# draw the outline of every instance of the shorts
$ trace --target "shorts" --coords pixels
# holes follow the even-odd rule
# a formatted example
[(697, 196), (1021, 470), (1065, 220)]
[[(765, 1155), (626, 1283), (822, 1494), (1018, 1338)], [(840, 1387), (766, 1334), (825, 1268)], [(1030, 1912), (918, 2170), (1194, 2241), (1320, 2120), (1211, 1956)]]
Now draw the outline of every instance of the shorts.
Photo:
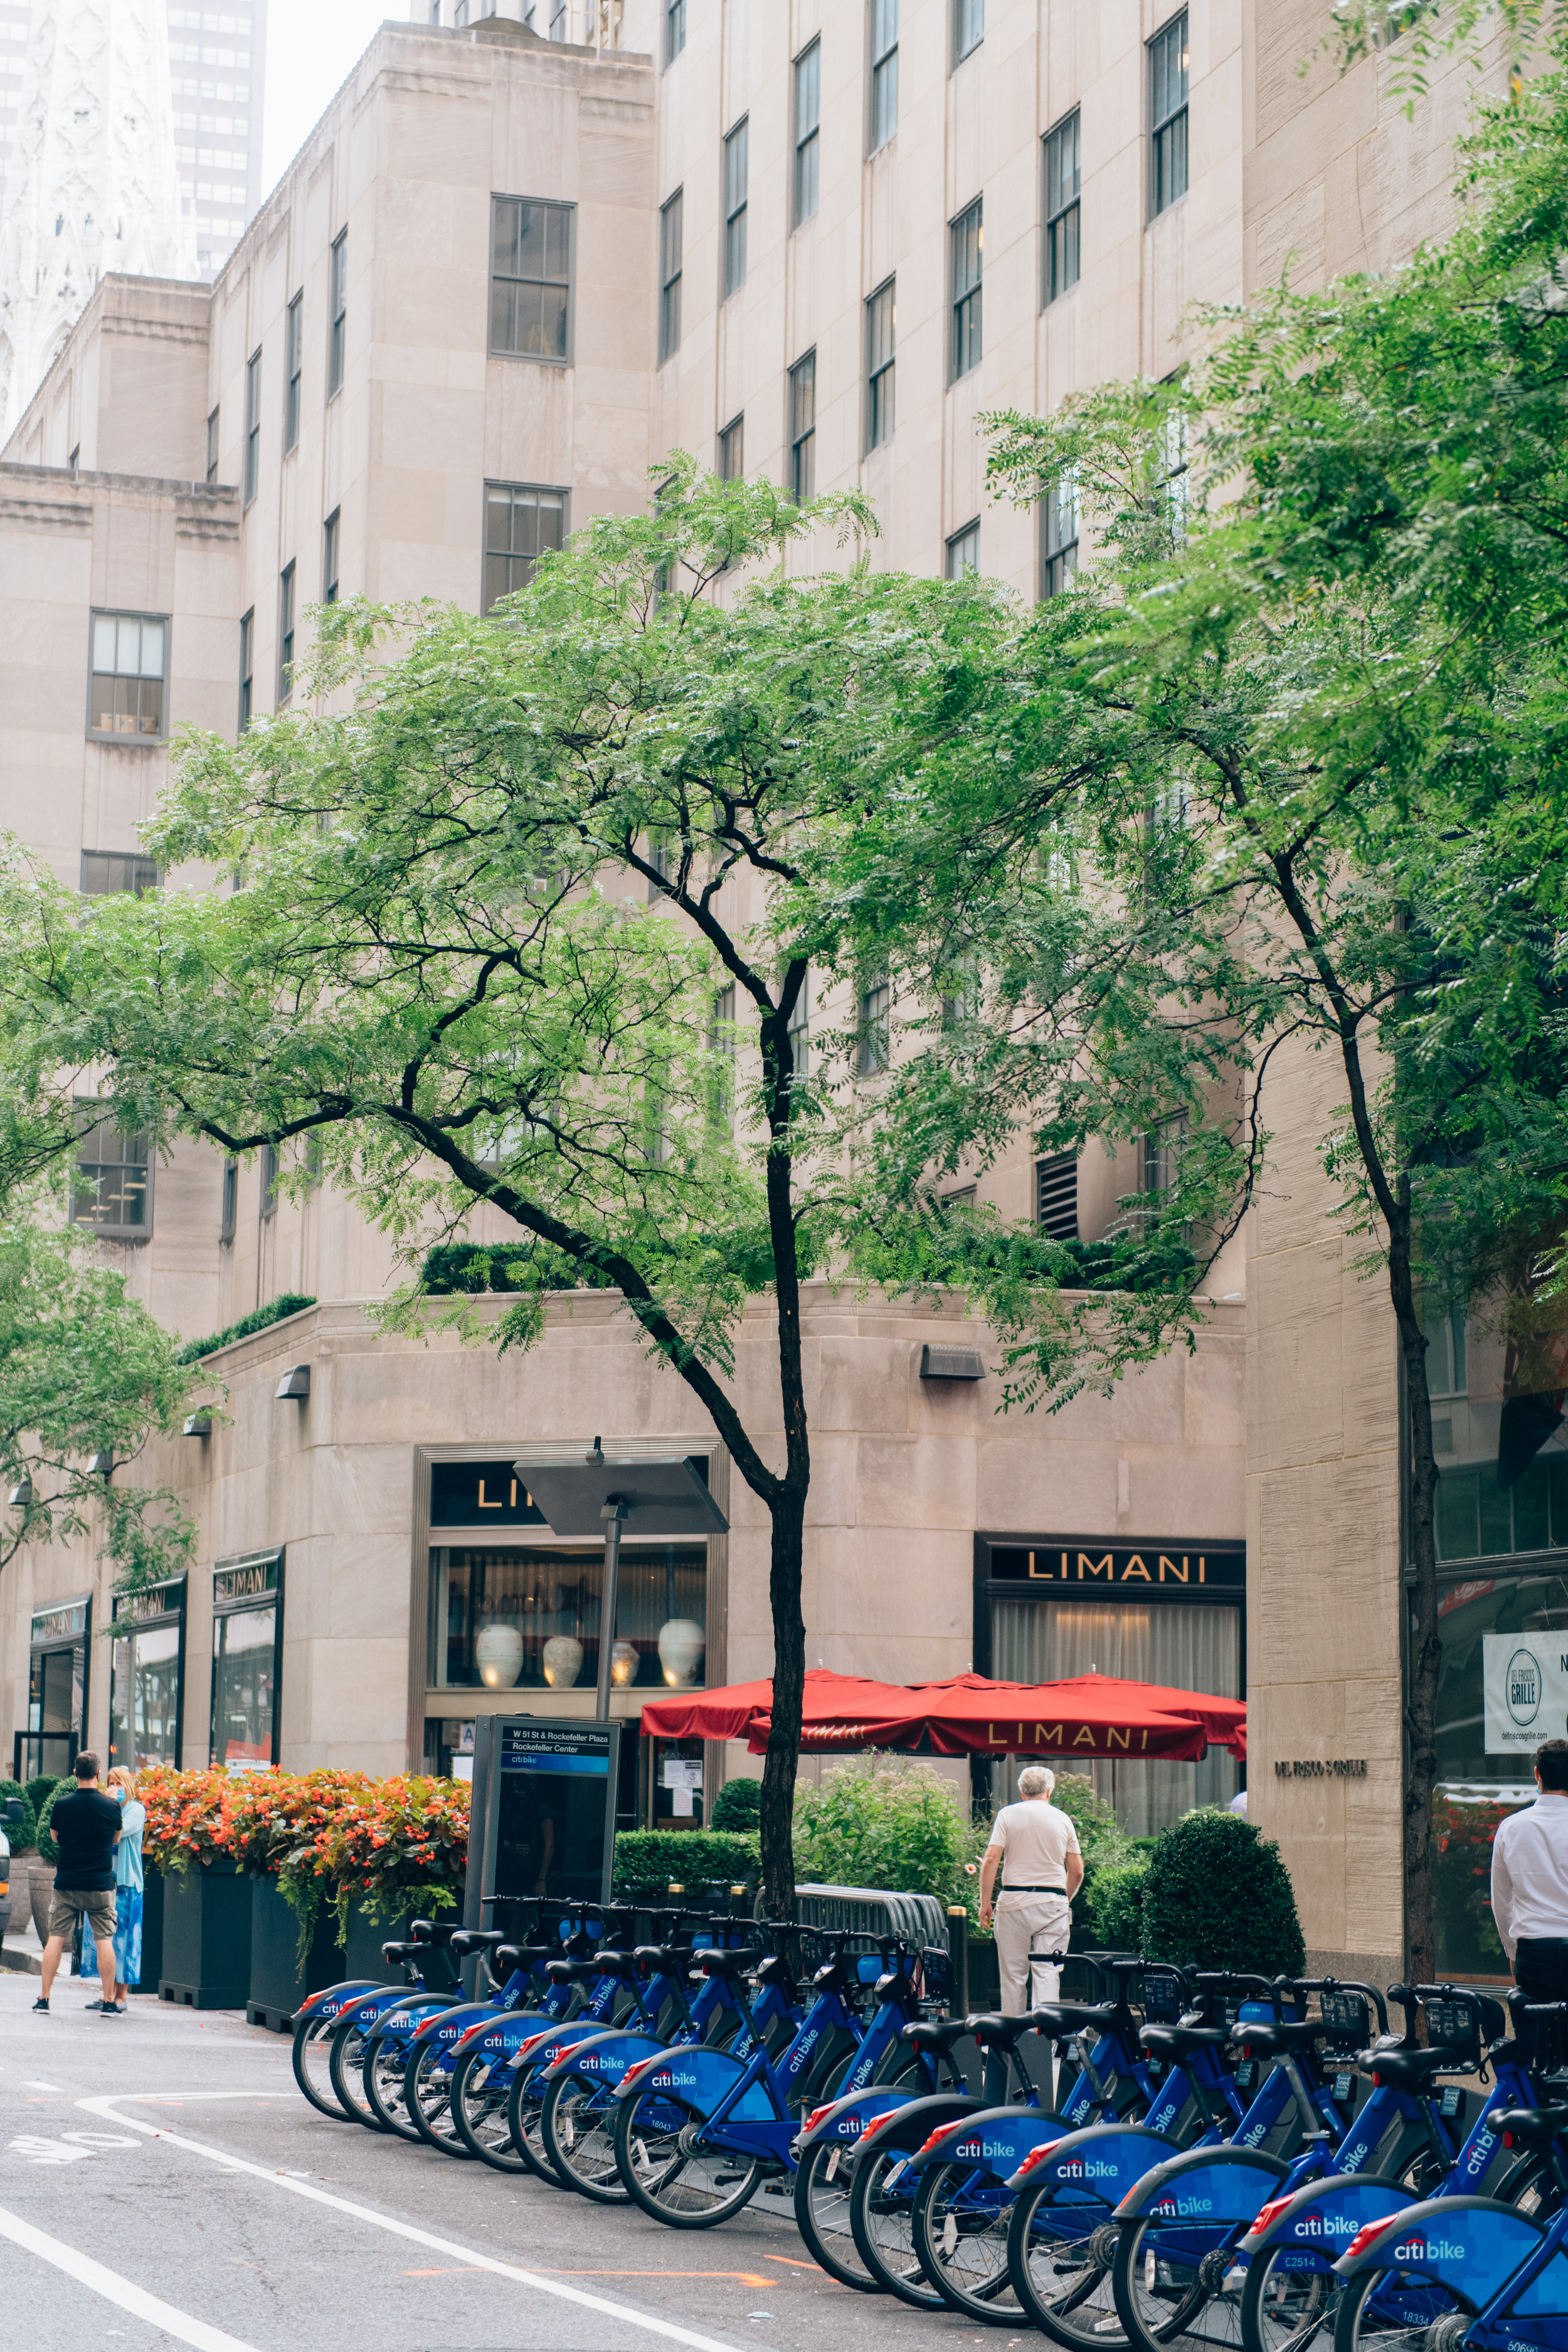
[(115, 1889), (77, 1891), (55, 1887), (52, 1893), (47, 1928), (48, 1937), (68, 1939), (74, 1933), (78, 1917), (83, 1917), (96, 1941), (111, 1941), (117, 1923)]

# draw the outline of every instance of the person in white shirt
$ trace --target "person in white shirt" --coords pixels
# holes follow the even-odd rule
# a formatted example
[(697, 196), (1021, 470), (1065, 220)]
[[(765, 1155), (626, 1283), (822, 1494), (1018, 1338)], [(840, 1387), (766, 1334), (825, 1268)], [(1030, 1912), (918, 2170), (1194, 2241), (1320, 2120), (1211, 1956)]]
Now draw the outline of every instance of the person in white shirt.
[(1502, 1822), (1493, 1842), (1490, 1888), (1494, 1922), (1512, 1966), (1516, 1984), (1534, 2002), (1568, 2000), (1568, 1738), (1546, 1740), (1534, 1754), (1534, 1775), (1540, 1794), (1535, 1802)]
[[(1056, 1776), (1044, 1766), (1029, 1766), (1019, 1775), (1019, 1801), (1003, 1808), (995, 1817), (981, 1868), (980, 1926), (995, 1925), (1003, 2014), (1016, 2015), (1038, 2003), (1055, 2001), (1059, 1990), (1059, 1969), (1040, 1966), (1030, 1983), (1029, 1951), (1067, 1950), (1071, 1927), (1071, 1900), (1083, 1882), (1083, 1865), (1075, 1827), (1068, 1814), (1050, 1803)], [(1005, 1885), (994, 1895), (994, 1882), (1005, 1859)]]

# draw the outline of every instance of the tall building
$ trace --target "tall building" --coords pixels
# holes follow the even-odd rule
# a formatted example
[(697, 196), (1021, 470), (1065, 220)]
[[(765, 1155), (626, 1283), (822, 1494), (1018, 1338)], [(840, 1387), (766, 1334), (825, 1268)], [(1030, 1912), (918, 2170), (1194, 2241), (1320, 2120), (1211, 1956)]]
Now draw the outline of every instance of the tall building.
[[(224, 9), (169, 0), (166, 9), (170, 82), (181, 188), (195, 237), (196, 267), (208, 278), (220, 268), (261, 199), (261, 151), (268, 0), (239, 0)], [(21, 100), (22, 65), (37, 0), (0, 0), (0, 178), (16, 132)]]
[[(1298, 283), (1399, 261), (1445, 227), (1468, 75), (1443, 73), (1407, 121), (1372, 59), (1341, 79), (1318, 48), (1318, 0), (626, 0), (623, 12), (524, 5), (432, 23), (384, 25), (209, 288), (106, 278), (0, 457), (0, 818), (84, 892), (153, 886), (135, 834), (164, 781), (171, 731), (288, 708), (312, 605), (340, 593), (485, 605), (588, 514), (641, 506), (649, 462), (674, 446), (800, 493), (863, 487), (883, 522), (874, 561), (929, 575), (977, 565), (1029, 600), (1064, 585), (1081, 553), (1070, 508), (991, 505), (977, 419), (989, 409), (1041, 410), (1108, 374), (1165, 376), (1187, 356), (1190, 306), (1239, 300), (1291, 263)], [(196, 1564), (151, 1622), (96, 1646), (112, 1581), (87, 1546), (26, 1552), (0, 1584), (0, 1733), (57, 1761), (76, 1738), (184, 1760), (445, 1764), (485, 1710), (589, 1708), (601, 1555), (495, 1499), (521, 1450), (695, 1453), (731, 1526), (635, 1561), (618, 1627), (639, 1661), (615, 1704), (629, 1719), (659, 1684), (659, 1621), (700, 1626), (710, 1683), (769, 1671), (766, 1523), (701, 1411), (644, 1356), (609, 1294), (562, 1294), (530, 1356), (413, 1346), (376, 1326), (391, 1247), (331, 1185), (283, 1198), (267, 1154), (235, 1167), (192, 1145), (158, 1165), (133, 1136), (79, 1192), (79, 1213), (153, 1310), (186, 1335), (214, 1331), (287, 1291), (317, 1303), (215, 1355), (231, 1420), (149, 1452), (144, 1471), (182, 1489), (201, 1529)], [(1400, 1955), (1401, 1482), (1397, 1355), (1388, 1309), (1334, 1218), (1317, 1149), (1336, 1100), (1331, 1074), (1303, 1060), (1274, 1094), (1269, 1185), (1219, 1264), (1198, 1344), (1055, 1416), (1000, 1413), (990, 1335), (940, 1307), (807, 1292), (814, 1491), (804, 1578), (813, 1663), (910, 1682), (974, 1666), (1026, 1682), (1089, 1668), (1247, 1696), (1252, 1813), (1283, 1843), (1316, 1971), (1386, 1978)], [(1445, 1559), (1452, 1615), (1528, 1609), (1519, 1553), (1568, 1579), (1568, 1519), (1489, 1508), (1479, 1468), (1501, 1370), (1450, 1332), (1445, 1476), (1471, 1517)], [(1026, 1138), (955, 1184), (1059, 1237), (1098, 1238), (1165, 1146), (1039, 1160)], [(1217, 1753), (1201, 1764), (1096, 1767), (1129, 1825), (1149, 1829), (1236, 1784)], [(1450, 1646), (1453, 1786), (1502, 1785), (1479, 1747), (1480, 1639)], [(1442, 1965), (1473, 1973), (1467, 1878), (1443, 1927)], [(546, 1688), (542, 1642), (559, 1631), (585, 1656), (580, 1686)], [(657, 1759), (645, 1753), (624, 1802), (639, 1819), (670, 1812)], [(931, 1341), (974, 1348), (973, 1380), (932, 1373)], [(491, 1687), (476, 1643), (499, 1625), (515, 1679)], [(765, 1361), (765, 1315), (742, 1329), (742, 1366)], [(697, 1754), (708, 1795), (742, 1755)], [(840, 1027), (853, 1009), (827, 992), (807, 1016)]]

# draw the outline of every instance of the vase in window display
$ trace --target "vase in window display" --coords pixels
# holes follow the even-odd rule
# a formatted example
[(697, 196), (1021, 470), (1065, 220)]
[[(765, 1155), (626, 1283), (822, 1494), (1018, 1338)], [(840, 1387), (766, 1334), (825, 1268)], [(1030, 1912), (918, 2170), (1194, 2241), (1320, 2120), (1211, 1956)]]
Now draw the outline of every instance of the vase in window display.
[(619, 1688), (636, 1683), (639, 1665), (638, 1654), (635, 1643), (621, 1638), (613, 1644), (611, 1673), (613, 1684)]
[(555, 1634), (546, 1641), (542, 1653), (542, 1668), (547, 1685), (555, 1689), (570, 1688), (575, 1685), (582, 1667), (584, 1654), (581, 1643), (569, 1634)]
[(660, 1628), (658, 1637), (658, 1649), (666, 1685), (673, 1688), (691, 1687), (698, 1682), (705, 1650), (705, 1630), (694, 1621), (672, 1618)]
[(516, 1627), (501, 1622), (492, 1622), (482, 1627), (475, 1640), (475, 1657), (481, 1682), (487, 1689), (510, 1688), (515, 1685), (522, 1664), (524, 1645), (522, 1634)]

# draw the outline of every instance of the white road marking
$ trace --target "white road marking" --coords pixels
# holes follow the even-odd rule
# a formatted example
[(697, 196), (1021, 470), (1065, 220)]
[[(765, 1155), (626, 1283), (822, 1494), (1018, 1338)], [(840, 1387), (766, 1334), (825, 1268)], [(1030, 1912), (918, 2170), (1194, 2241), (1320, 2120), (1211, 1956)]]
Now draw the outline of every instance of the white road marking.
[(462, 2263), (532, 2287), (542, 2294), (584, 2308), (690, 2348), (690, 2352), (737, 2352), (731, 2345), (520, 2265), (509, 2263), (326, 2190), (310, 2180), (247, 2160), (118, 2112), (122, 2103), (184, 2104), (185, 2097), (256, 2098), (267, 2094), (231, 2091), (184, 2095), (107, 2095), (77, 2100), (78, 2106), (120, 2126), (167, 2142), (227, 2169), (266, 2181), (405, 2241), (458, 2259)]
[(14, 2214), (0, 2208), (0, 2234), (113, 2303), (116, 2306), (202, 2352), (255, 2352), (255, 2347), (183, 2312)]
[(69, 2095), (63, 2086), (59, 2086), (37, 2078), (23, 2078), (23, 2087), (35, 2088), (64, 2095)]

